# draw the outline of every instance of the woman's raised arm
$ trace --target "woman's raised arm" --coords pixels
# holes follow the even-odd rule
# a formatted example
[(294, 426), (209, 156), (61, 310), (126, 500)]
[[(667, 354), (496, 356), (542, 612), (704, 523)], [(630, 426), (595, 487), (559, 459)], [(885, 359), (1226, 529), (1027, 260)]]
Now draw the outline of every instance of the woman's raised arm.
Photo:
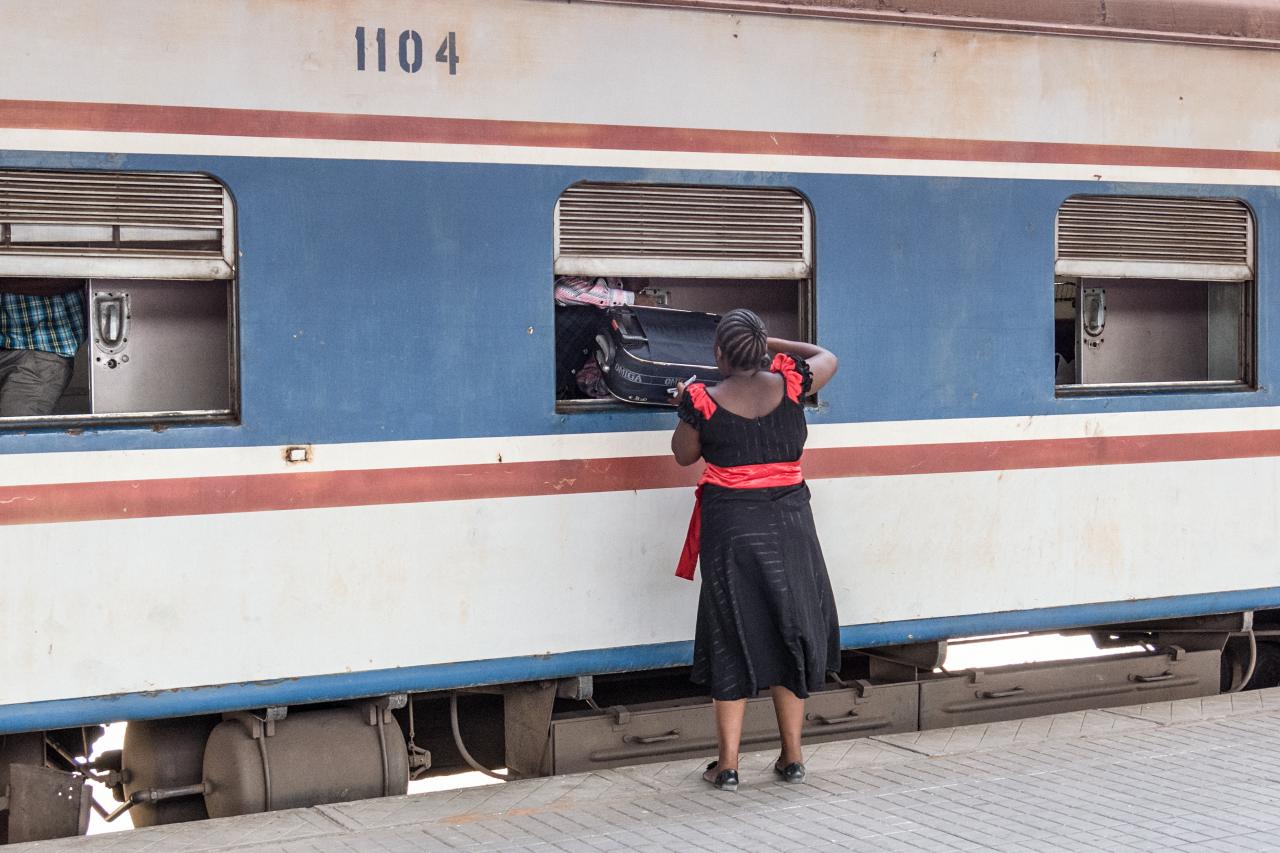
[(810, 393), (815, 393), (833, 377), (838, 368), (838, 358), (830, 351), (816, 344), (769, 337), (767, 344), (770, 353), (790, 353), (800, 356), (808, 363), (811, 374), (811, 382)]

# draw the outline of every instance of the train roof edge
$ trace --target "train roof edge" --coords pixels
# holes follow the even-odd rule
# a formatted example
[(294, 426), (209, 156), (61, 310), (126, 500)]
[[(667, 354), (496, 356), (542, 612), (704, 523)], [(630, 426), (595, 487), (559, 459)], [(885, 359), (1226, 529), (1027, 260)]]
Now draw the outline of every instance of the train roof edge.
[(583, 2), (866, 21), (884, 23), (1152, 41), (1167, 41), (1280, 50), (1280, 4), (1272, 0), (891, 0), (677, 0), (577, 0)]

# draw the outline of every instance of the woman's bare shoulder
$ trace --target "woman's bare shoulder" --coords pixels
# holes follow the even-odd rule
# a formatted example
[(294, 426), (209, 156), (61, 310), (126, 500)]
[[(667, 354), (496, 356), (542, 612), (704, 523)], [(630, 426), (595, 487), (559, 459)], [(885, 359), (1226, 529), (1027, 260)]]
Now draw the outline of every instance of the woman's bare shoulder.
[(771, 410), (778, 402), (779, 395), (785, 393), (783, 376), (773, 373), (762, 371), (749, 377), (741, 377), (732, 382), (727, 382), (706, 388), (707, 392), (715, 402), (730, 411), (744, 417), (757, 417)]

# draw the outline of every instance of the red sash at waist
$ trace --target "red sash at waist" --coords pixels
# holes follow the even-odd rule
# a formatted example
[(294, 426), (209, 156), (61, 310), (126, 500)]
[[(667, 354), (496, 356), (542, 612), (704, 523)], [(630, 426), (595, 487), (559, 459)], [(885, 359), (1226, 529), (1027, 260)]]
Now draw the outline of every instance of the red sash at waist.
[(701, 500), (704, 483), (732, 489), (750, 489), (797, 485), (803, 482), (800, 461), (724, 467), (707, 464), (695, 490), (695, 504), (675, 575), (688, 580), (693, 580), (700, 550), (701, 530)]

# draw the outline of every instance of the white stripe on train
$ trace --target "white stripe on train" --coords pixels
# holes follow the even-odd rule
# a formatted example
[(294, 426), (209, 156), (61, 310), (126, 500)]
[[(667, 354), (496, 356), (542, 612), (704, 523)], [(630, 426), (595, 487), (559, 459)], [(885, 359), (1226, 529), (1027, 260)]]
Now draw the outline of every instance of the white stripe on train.
[[(297, 464), (285, 463), (281, 445), (269, 446), (83, 451), (0, 455), (0, 487), (7, 486), (275, 473), (381, 469), (427, 466), (533, 462), (551, 460), (661, 456), (669, 453), (669, 429), (649, 431), (321, 444), (312, 445), (312, 462)], [(1151, 435), (1171, 435), (1280, 429), (1280, 406), (1142, 412), (894, 421), (810, 425), (809, 448), (865, 447)], [(307, 436), (299, 436), (294, 444), (307, 445)]]

